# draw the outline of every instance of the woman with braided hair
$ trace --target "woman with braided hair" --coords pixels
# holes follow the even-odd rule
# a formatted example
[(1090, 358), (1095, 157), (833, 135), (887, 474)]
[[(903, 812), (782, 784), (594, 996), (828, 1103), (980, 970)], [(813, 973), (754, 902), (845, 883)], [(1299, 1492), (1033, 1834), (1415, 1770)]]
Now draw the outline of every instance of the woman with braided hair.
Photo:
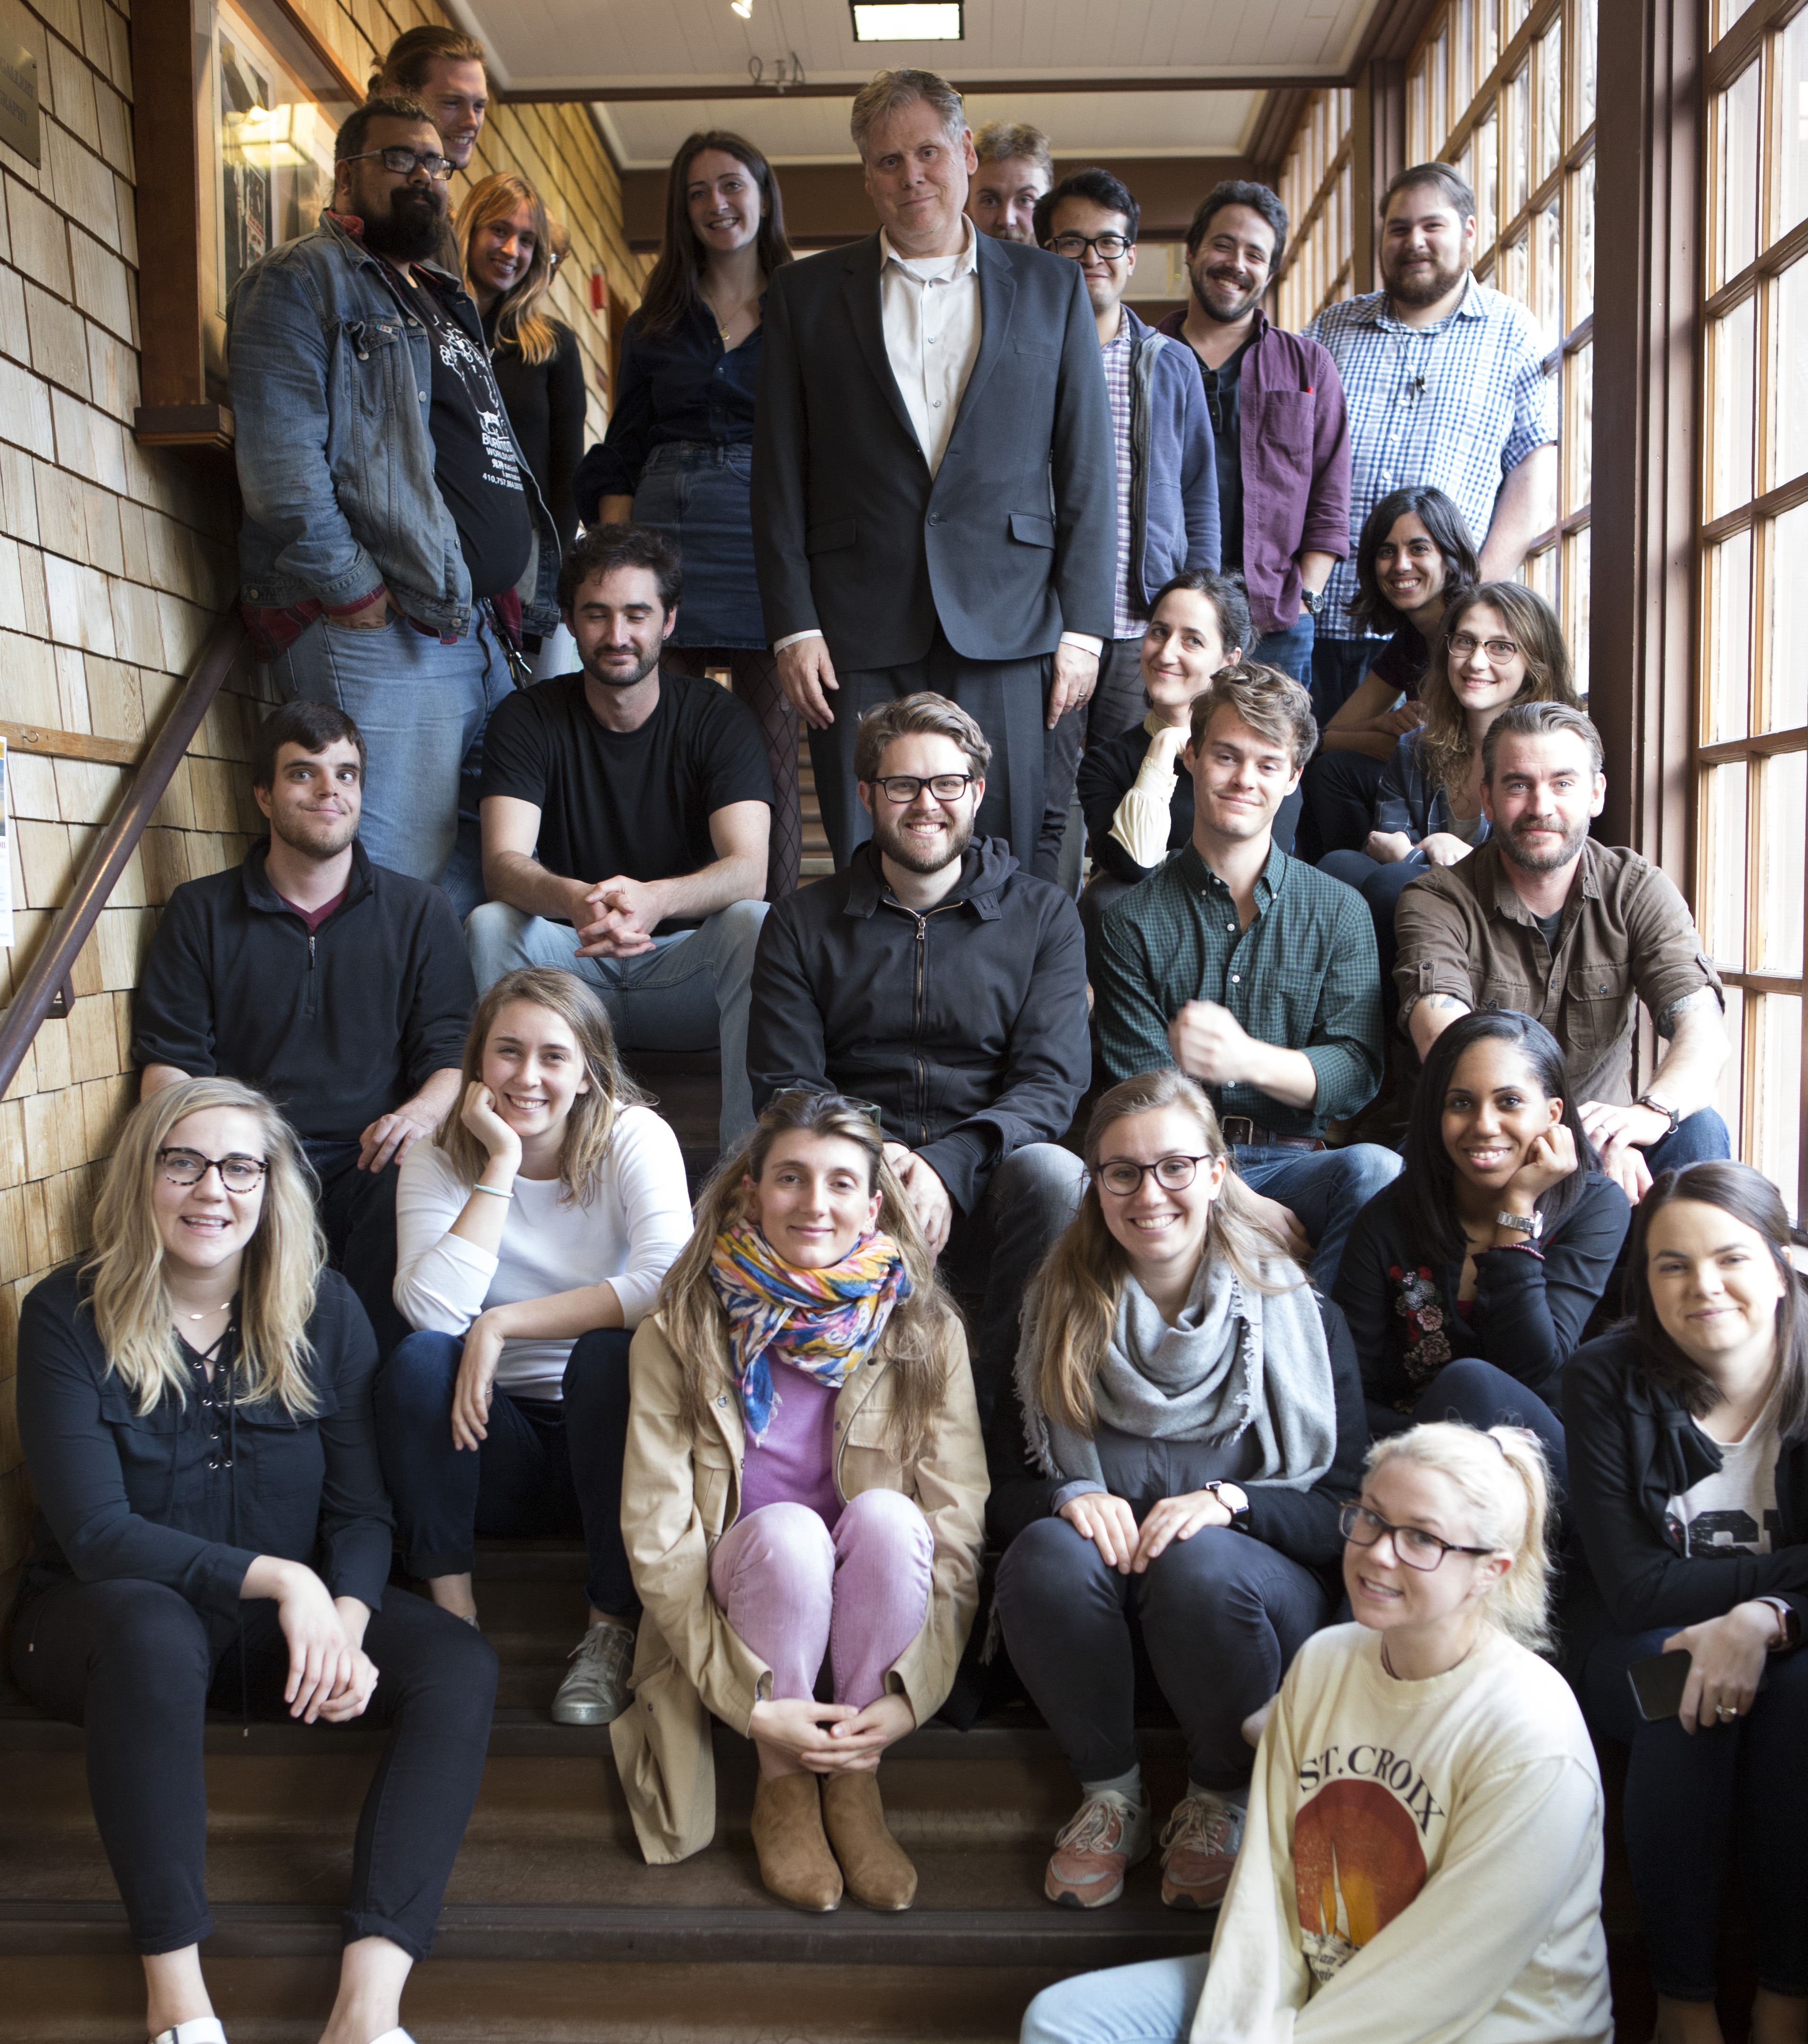
[[(798, 1089), (775, 1096), (699, 1200), (697, 1229), (633, 1342), (621, 1526), (643, 1611), (632, 1680), (636, 1704), (611, 1727), (614, 1753), (643, 1850), (656, 1863), (680, 1860), (710, 1842), (715, 1819), (710, 1716), (754, 1740), (760, 1769), (752, 1827), (764, 1882), (794, 1907), (832, 1910), (845, 1888), (871, 1908), (907, 1908), (915, 1894), (916, 1872), (886, 1827), (875, 1773), (886, 1749), (939, 1708), (948, 1693), (974, 1616), (987, 1480), (965, 1341), (906, 1197), (886, 1161), (876, 1108), (833, 1093)], [(824, 1660), (833, 1666), (833, 1701), (814, 1700)]]

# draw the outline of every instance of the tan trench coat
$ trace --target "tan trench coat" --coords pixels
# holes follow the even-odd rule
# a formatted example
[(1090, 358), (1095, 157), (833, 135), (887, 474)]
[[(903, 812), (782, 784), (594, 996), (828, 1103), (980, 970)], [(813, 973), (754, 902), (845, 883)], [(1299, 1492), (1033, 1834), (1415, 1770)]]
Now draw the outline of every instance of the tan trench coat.
[[(709, 1585), (710, 1557), (718, 1539), (738, 1518), (745, 1433), (738, 1399), (728, 1390), (710, 1408), (711, 1427), (693, 1440), (680, 1417), (680, 1369), (657, 1315), (642, 1322), (630, 1348), (631, 1407), (624, 1469), (622, 1525), (630, 1568), (643, 1607), (628, 1707), (611, 1726), (612, 1747), (638, 1838), (649, 1863), (675, 1862), (707, 1846), (715, 1831), (715, 1794), (710, 1723), (712, 1715), (746, 1736), (755, 1701), (770, 1699), (771, 1670), (733, 1634)], [(887, 1674), (887, 1690), (906, 1696), (921, 1725), (946, 1700), (975, 1616), (988, 1479), (964, 1335), (951, 1318), (944, 1356), (948, 1393), (921, 1455), (901, 1466), (887, 1442), (891, 1408), (887, 1363), (867, 1362), (853, 1372), (836, 1400), (836, 1489), (844, 1501), (871, 1488), (901, 1490), (920, 1505), (933, 1535), (931, 1596), (924, 1627)]]

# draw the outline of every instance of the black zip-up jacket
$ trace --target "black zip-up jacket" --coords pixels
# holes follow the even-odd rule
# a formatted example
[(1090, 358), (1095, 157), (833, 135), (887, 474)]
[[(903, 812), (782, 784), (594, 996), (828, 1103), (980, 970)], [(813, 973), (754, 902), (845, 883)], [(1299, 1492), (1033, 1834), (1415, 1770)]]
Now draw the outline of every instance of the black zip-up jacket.
[(1632, 1634), (1665, 1627), (1677, 1630), (1723, 1615), (1740, 1603), (1767, 1595), (1784, 1597), (1808, 1628), (1808, 1439), (1782, 1446), (1775, 1472), (1779, 1525), (1768, 1556), (1738, 1551), (1685, 1556), (1668, 1518), (1668, 1504), (1722, 1466), (1720, 1449), (1695, 1424), (1677, 1393), (1651, 1381), (1637, 1332), (1624, 1328), (1585, 1344), (1570, 1359), (1564, 1375), (1564, 1412), (1571, 1503), (1590, 1578), (1567, 1618), (1573, 1633), (1567, 1650), (1581, 1658), (1602, 1631)]
[(934, 909), (920, 915), (892, 900), (871, 841), (857, 849), (848, 868), (774, 905), (761, 928), (752, 979), (746, 1058), (756, 1112), (774, 1093), (794, 1085), (832, 1087), (879, 1106), (887, 1135), (924, 1157), (964, 1214), (972, 1212), (995, 1167), (1017, 1149), (1064, 1135), (1091, 1077), (1083, 939), (1075, 905), (1057, 888), (1021, 870), (1002, 838), (970, 844), (958, 885)]
[(410, 1098), (435, 1070), (459, 1066), (477, 992), (458, 921), (440, 888), (372, 863), (356, 842), (346, 898), (314, 935), (265, 876), (267, 841), (254, 846), (241, 865), (175, 889), (150, 945), (135, 1004), (132, 1055), (137, 1065), (166, 1064), (192, 1076), (231, 1076), (267, 1093), (306, 1142), (356, 1143), (366, 1127)]
[(295, 1419), (275, 1401), (233, 1402), (224, 1415), (194, 1394), (179, 1401), (167, 1393), (146, 1413), (111, 1370), (92, 1316), (90, 1287), (71, 1262), (47, 1276), (29, 1295), (21, 1312), (17, 1389), (20, 1439), (39, 1504), (21, 1603), (72, 1577), (85, 1583), (130, 1578), (161, 1583), (182, 1594), (203, 1618), (217, 1651), (237, 1636), (240, 1587), (252, 1560), (264, 1554), (314, 1566), (333, 1596), (350, 1596), (380, 1610), (392, 1552), (393, 1522), (378, 1462), (371, 1397), (376, 1346), (367, 1317), (341, 1276), (323, 1270), (307, 1328), (317, 1413)]

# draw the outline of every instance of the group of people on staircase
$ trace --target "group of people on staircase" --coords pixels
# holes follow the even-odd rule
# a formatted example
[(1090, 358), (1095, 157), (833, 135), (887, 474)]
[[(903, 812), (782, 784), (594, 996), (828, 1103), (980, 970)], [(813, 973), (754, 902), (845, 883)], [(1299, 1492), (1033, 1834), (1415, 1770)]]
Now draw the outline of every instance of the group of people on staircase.
[[(682, 1860), (717, 1836), (713, 1727), (752, 1742), (760, 1877), (798, 1908), (910, 1908), (917, 1877), (877, 1785), (890, 1747), (1014, 1671), (1079, 1788), (1044, 1874), (1051, 1903), (1107, 1908), (1160, 1841), (1163, 1901), (1218, 1919), (1210, 1952), (1051, 1988), (1025, 2017), (1026, 2040), (1608, 2038), (1601, 1784), (1590, 1733), (1629, 1747), (1625, 1829), (1666, 2044), (1714, 2044), (1718, 1910), (1735, 1850), (1747, 1864), (1760, 2044), (1808, 2040), (1808, 1312), (1782, 1200), (1731, 1148), (1712, 1098), (1725, 1048), (1720, 982), (1675, 886), (1637, 855), (1596, 843), (1605, 764), (1553, 613), (1514, 576), (1534, 532), (1552, 435), (1529, 320), (1468, 275), (1475, 201), (1448, 165), (1405, 172), (1382, 203), (1383, 290), (1283, 335), (1260, 312), (1289, 223), (1265, 187), (1220, 186), (1193, 222), (1189, 306), (1153, 330), (1128, 307), (1137, 202), (1102, 171), (1056, 180), (1033, 129), (994, 136), (984, 168), (953, 91), (928, 72), (883, 73), (856, 98), (852, 128), (880, 226), (854, 248), (793, 262), (772, 168), (737, 135), (692, 136), (672, 167), (664, 250), (625, 336), (608, 434), (586, 455), (575, 343), (543, 309), (559, 234), (531, 186), (499, 175), (444, 203), (483, 125), (482, 48), (437, 28), (410, 31), (339, 136), (333, 207), (240, 283), (229, 320), (248, 617), (278, 697), (251, 763), (267, 835), (237, 868), (176, 889), (148, 952), (133, 1024), (142, 1084), (94, 1207), (93, 1249), (30, 1292), (19, 1327), (18, 1425), (40, 1508), (10, 1648), (26, 1696), (87, 1727), (91, 1796), (144, 1971), (156, 2044), (221, 2044), (203, 1975), (206, 1712), (388, 1727), (356, 1836), (330, 2044), (400, 2044), (402, 1986), (425, 1956), (482, 1774), (498, 1675), (479, 1597), (480, 1540), (581, 1538), (588, 1575), (555, 1720), (604, 1725), (645, 1858)], [(680, 1143), (623, 1054), (717, 1046), (723, 1073), (719, 1157), (694, 1203)], [(1185, 1791), (1160, 1811), (1142, 1777), (1137, 1726), (1157, 1695), (1181, 1726)], [(798, 719), (837, 870), (799, 888)], [(1663, 1047), (1635, 1100), (1632, 1033), (1642, 1002)], [(1076, 791), (1093, 867), (1083, 893), (1067, 815)]]

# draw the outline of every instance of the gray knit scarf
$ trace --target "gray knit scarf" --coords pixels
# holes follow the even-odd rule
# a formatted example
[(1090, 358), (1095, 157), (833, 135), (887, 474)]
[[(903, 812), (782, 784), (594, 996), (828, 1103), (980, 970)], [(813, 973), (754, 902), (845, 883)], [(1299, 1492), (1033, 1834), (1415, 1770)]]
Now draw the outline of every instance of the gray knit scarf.
[[(1244, 1287), (1226, 1259), (1204, 1256), (1177, 1324), (1170, 1326), (1133, 1278), (1125, 1281), (1114, 1333), (1093, 1389), (1098, 1418), (1106, 1425), (1138, 1438), (1221, 1442), (1252, 1430), (1261, 1450), (1259, 1466), (1241, 1485), (1305, 1490), (1323, 1477), (1336, 1450), (1335, 1393), (1323, 1324), (1312, 1293), (1291, 1265), (1279, 1259), (1264, 1266), (1264, 1281), (1295, 1278), (1289, 1289), (1266, 1293)], [(1015, 1373), (1029, 1454), (1046, 1474), (1060, 1480), (1104, 1480), (1097, 1445), (1044, 1412), (1039, 1389), (1041, 1296), (1039, 1287), (1027, 1301)]]

